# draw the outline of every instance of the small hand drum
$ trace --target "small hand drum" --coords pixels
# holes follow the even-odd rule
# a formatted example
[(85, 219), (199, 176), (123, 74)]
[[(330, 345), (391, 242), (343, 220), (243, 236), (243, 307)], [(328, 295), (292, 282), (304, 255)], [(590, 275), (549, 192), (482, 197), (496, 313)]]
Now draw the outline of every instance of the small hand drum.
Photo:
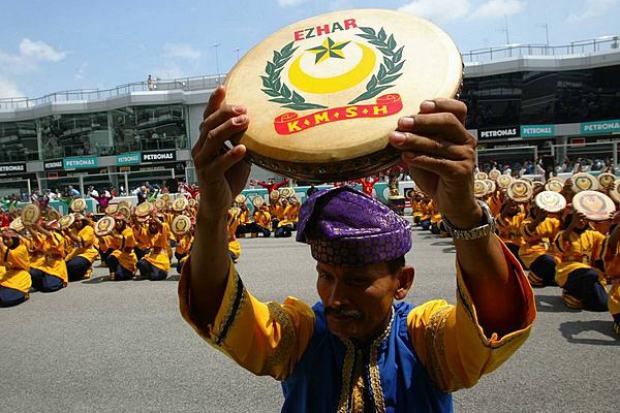
[(191, 228), (191, 220), (188, 216), (184, 215), (176, 216), (172, 222), (171, 229), (173, 233), (180, 236), (186, 234)]
[(575, 193), (578, 193), (582, 191), (596, 191), (599, 187), (599, 182), (593, 175), (586, 173), (577, 173), (572, 176), (572, 180), (573, 184), (572, 188)]
[(574, 196), (572, 202), (573, 208), (577, 211), (584, 214), (590, 221), (603, 221), (610, 218), (610, 214), (616, 211), (616, 207), (612, 200), (606, 195), (600, 192), (594, 191), (581, 191)]
[(37, 204), (27, 204), (23, 209), (21, 215), (21, 220), (25, 226), (31, 226), (35, 224), (38, 220), (40, 216), (40, 210)]
[(507, 194), (509, 198), (516, 202), (521, 203), (525, 203), (531, 200), (533, 193), (533, 188), (531, 183), (525, 180), (518, 179), (513, 181), (507, 188)]
[(188, 202), (187, 198), (183, 197), (178, 197), (180, 198), (175, 199), (172, 204), (172, 209), (177, 212), (181, 212), (185, 210), (188, 206)]
[(501, 175), (497, 178), (497, 185), (502, 189), (506, 189), (513, 182), (513, 178), (509, 175), (505, 174)]
[(552, 213), (556, 213), (562, 211), (566, 206), (566, 200), (563, 195), (558, 192), (552, 191), (541, 191), (535, 198), (535, 202), (538, 207), (547, 212)]
[(550, 178), (545, 185), (545, 190), (549, 191), (558, 192), (558, 193), (562, 192), (564, 185), (560, 179), (558, 178)]
[(71, 202), (70, 207), (71, 211), (75, 213), (81, 213), (85, 210), (87, 206), (85, 200), (81, 198), (76, 198), (78, 199), (75, 199)]
[(115, 227), (115, 219), (110, 216), (104, 216), (95, 223), (94, 231), (97, 236), (102, 237), (111, 234)]
[(277, 173), (301, 180), (315, 182), (341, 181), (373, 175), (400, 163), (400, 152), (388, 145), (388, 134), (397, 127), (398, 118), (416, 113), (422, 101), (439, 97), (452, 98), (456, 96), (461, 85), (463, 63), (458, 50), (448, 35), (428, 21), (397, 11), (365, 9), (333, 12), (297, 22), (275, 33), (248, 52), (229, 73), (226, 80), (227, 103), (247, 105), (250, 124), (241, 141), (247, 148), (252, 162)]

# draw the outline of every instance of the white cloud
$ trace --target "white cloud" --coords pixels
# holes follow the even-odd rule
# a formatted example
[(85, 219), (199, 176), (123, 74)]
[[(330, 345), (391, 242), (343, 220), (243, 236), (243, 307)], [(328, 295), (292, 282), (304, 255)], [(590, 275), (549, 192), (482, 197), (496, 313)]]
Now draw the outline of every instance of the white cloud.
[(309, 0), (277, 0), (279, 6), (284, 7), (296, 6), (308, 1)]
[(42, 41), (33, 41), (25, 37), (19, 44), (20, 55), (23, 57), (31, 58), (38, 61), (46, 61), (57, 62), (63, 60), (68, 53), (59, 51), (52, 46)]
[(26, 96), (22, 93), (17, 84), (7, 79), (0, 76), (0, 98), (22, 97)]
[(163, 54), (163, 58), (173, 59), (196, 60), (202, 56), (202, 52), (196, 49), (189, 44), (179, 43), (167, 43), (162, 46)]
[(577, 14), (571, 14), (567, 19), (567, 21), (572, 23), (594, 18), (599, 17), (604, 15), (612, 8), (620, 4), (620, 0), (586, 0), (585, 5), (585, 9)]
[(455, 20), (464, 17), (468, 12), (470, 8), (470, 0), (415, 0), (399, 8), (399, 10), (405, 12), (421, 17), (427, 18), (434, 21), (446, 21)]
[(471, 13), (470, 18), (490, 18), (515, 15), (523, 11), (526, 6), (525, 2), (520, 0), (489, 0), (481, 5)]

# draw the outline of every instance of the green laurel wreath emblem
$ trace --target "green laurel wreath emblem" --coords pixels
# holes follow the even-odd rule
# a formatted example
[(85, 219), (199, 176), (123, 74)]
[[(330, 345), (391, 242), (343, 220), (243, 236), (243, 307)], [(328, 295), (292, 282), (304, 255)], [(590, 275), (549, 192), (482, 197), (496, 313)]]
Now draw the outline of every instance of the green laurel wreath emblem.
[(397, 49), (398, 45), (392, 33), (388, 36), (383, 27), (377, 33), (372, 27), (358, 27), (364, 33), (358, 33), (357, 36), (364, 38), (371, 44), (375, 46), (383, 55), (383, 62), (380, 66), (377, 74), (373, 74), (366, 86), (366, 91), (348, 103), (353, 104), (373, 98), (382, 92), (394, 86), (393, 82), (399, 78), (402, 74), (402, 69), (406, 60), (402, 59), (404, 45)]
[(269, 101), (282, 104), (283, 107), (295, 110), (320, 109), (327, 108), (323, 105), (306, 102), (305, 98), (294, 90), (290, 88), (280, 79), (280, 75), (286, 63), (290, 60), (297, 48), (293, 47), (294, 42), (290, 42), (279, 51), (274, 51), (273, 59), (267, 63), (265, 69), (266, 75), (261, 76), (263, 87), (262, 91), (272, 98)]
[[(372, 27), (358, 27), (364, 33), (358, 33), (357, 36), (364, 38), (381, 52), (384, 58), (377, 73), (372, 75), (366, 86), (366, 91), (348, 103), (353, 104), (375, 97), (382, 92), (394, 86), (393, 82), (402, 75), (402, 69), (406, 61), (403, 56), (404, 45), (399, 48), (393, 34), (388, 35), (382, 27), (377, 33)], [(265, 69), (265, 74), (261, 76), (263, 87), (262, 91), (270, 97), (269, 101), (282, 104), (283, 107), (295, 110), (323, 109), (328, 107), (319, 104), (307, 102), (303, 96), (288, 86), (281, 79), (281, 73), (295, 52), (298, 48), (293, 47), (294, 42), (290, 42), (278, 51), (274, 51), (273, 59), (267, 62)]]

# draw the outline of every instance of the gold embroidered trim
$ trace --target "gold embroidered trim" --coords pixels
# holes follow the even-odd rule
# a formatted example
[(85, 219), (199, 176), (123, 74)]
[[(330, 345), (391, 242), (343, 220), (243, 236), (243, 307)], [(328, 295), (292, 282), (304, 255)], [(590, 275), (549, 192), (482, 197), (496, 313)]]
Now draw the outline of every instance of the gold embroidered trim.
[[(277, 303), (273, 302), (269, 302), (267, 305), (270, 316), (269, 322), (271, 323), (275, 320), (280, 326), (280, 331), (281, 337), (274, 352), (266, 359), (264, 367), (265, 372), (271, 372), (274, 367), (282, 364), (282, 362), (286, 356), (291, 354), (291, 350), (295, 343), (296, 339), (296, 335), (292, 320), (289, 314)], [(280, 380), (285, 377), (281, 377)]]
[(350, 406), (351, 381), (354, 357), (355, 355), (355, 349), (353, 343), (349, 340), (342, 340), (346, 347), (346, 351), (342, 371), (342, 383), (339, 404), (337, 411), (339, 413), (345, 413), (349, 412)]
[(432, 379), (443, 391), (449, 391), (447, 384), (443, 378), (444, 369), (441, 361), (445, 359), (445, 348), (444, 339), (445, 327), (451, 308), (450, 306), (446, 306), (432, 315), (429, 321), (428, 327), (426, 331), (426, 340), (427, 352), (430, 356), (430, 366), (428, 366), (428, 372)]
[(371, 345), (369, 370), (370, 382), (370, 389), (372, 393), (375, 404), (375, 411), (378, 413), (385, 413), (385, 402), (381, 382), (380, 370), (377, 364), (378, 360), (378, 348), (390, 335), (395, 316), (394, 310), (392, 309), (391, 317), (388, 325), (382, 334), (382, 335), (375, 339)]

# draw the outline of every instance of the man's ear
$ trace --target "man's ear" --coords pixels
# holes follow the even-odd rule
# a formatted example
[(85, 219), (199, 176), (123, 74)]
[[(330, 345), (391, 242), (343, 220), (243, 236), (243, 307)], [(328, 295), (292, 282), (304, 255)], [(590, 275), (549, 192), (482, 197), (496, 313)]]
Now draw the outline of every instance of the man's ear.
[(412, 286), (414, 281), (415, 271), (413, 267), (407, 265), (402, 268), (398, 277), (399, 286), (394, 295), (395, 300), (401, 300), (405, 298), (408, 292)]

